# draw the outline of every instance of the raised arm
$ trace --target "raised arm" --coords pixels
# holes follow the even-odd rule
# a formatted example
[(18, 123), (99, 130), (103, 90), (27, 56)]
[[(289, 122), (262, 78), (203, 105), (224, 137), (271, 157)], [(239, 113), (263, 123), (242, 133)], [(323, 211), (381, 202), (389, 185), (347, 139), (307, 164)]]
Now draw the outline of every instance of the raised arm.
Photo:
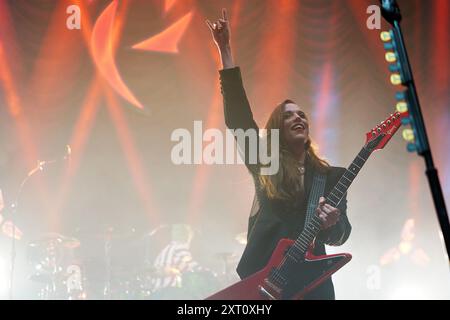
[(226, 9), (222, 9), (222, 18), (213, 23), (208, 20), (206, 22), (212, 34), (215, 43), (219, 51), (222, 63), (222, 69), (230, 69), (235, 67), (232, 55), (231, 47), (230, 42), (230, 30), (228, 17)]
[[(259, 164), (249, 163), (249, 151), (253, 148), (249, 148), (249, 143), (257, 143), (252, 146), (258, 148), (259, 142), (259, 129), (253, 117), (248, 99), (243, 85), (240, 68), (234, 65), (230, 43), (230, 33), (229, 22), (226, 9), (222, 10), (222, 18), (213, 23), (206, 19), (206, 23), (211, 31), (214, 41), (219, 51), (222, 63), (222, 70), (219, 71), (220, 75), (221, 90), (223, 97), (225, 123), (230, 130), (242, 129), (246, 132), (256, 134), (255, 140), (247, 138), (243, 141), (242, 139), (237, 139), (240, 153), (248, 169), (253, 173), (259, 173)], [(245, 155), (241, 152), (245, 150)], [(249, 129), (254, 131), (250, 132)]]

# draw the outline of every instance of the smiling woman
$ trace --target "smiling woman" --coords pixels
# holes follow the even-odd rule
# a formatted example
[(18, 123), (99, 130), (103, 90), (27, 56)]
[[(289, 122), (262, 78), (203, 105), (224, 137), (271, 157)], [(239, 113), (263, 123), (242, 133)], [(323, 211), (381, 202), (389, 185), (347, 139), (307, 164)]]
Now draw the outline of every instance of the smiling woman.
[(311, 139), (309, 133), (310, 128), (308, 118), (304, 112), (294, 101), (287, 99), (277, 106), (272, 113), (266, 125), (266, 130), (270, 131), (274, 129), (281, 131), (280, 150), (280, 155), (282, 171), (279, 172), (276, 177), (261, 177), (260, 180), (267, 193), (270, 198), (288, 199), (295, 195), (297, 188), (303, 191), (306, 155), (318, 170), (324, 172), (329, 168), (329, 164), (318, 156)]

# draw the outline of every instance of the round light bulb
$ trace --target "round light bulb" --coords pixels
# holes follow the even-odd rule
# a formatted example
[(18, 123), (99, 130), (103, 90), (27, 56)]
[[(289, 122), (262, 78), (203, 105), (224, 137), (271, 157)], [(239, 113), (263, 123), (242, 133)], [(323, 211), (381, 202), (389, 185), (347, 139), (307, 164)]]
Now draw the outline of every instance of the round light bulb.
[(396, 104), (396, 108), (398, 112), (403, 113), (408, 111), (408, 106), (406, 102), (402, 101), (401, 101)]
[(380, 33), (380, 37), (383, 42), (387, 42), (392, 40), (392, 38), (390, 32), (386, 31), (384, 31)]
[(397, 58), (395, 53), (391, 51), (387, 52), (386, 51), (385, 57), (386, 61), (392, 63), (397, 61)]
[(404, 129), (402, 133), (403, 138), (407, 141), (410, 142), (414, 141), (414, 133), (412, 129)]
[(402, 84), (402, 82), (401, 75), (396, 73), (391, 75), (390, 80), (393, 85), (398, 85)]

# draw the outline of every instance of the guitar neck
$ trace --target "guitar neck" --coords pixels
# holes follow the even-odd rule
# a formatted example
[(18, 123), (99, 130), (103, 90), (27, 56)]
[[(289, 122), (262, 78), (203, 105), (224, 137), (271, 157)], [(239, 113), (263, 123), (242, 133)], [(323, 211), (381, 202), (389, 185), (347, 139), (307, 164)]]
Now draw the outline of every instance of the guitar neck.
[(326, 198), (326, 202), (336, 208), (340, 203), (345, 195), (348, 189), (366, 162), (369, 157), (371, 153), (364, 146), (347, 169), (333, 189)]

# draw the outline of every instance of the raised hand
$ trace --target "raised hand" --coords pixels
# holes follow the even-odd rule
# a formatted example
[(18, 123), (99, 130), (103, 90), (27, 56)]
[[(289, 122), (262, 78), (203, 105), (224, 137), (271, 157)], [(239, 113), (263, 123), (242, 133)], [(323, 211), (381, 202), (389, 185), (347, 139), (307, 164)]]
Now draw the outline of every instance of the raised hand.
[(210, 20), (206, 20), (206, 24), (207, 24), (212, 34), (214, 41), (220, 50), (225, 48), (230, 45), (230, 33), (229, 22), (227, 12), (225, 8), (222, 11), (222, 18), (217, 20), (212, 24)]

